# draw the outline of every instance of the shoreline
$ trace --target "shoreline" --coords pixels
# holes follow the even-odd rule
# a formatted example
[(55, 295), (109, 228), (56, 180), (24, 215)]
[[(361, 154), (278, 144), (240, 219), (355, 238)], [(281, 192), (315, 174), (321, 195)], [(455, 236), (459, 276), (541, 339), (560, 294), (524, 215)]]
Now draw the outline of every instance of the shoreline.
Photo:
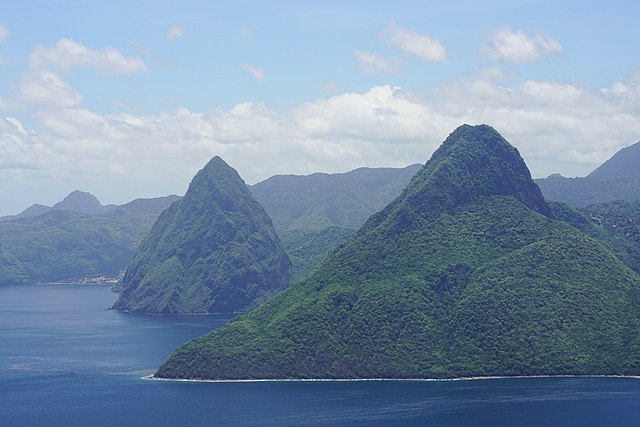
[(153, 381), (181, 382), (200, 383), (250, 383), (273, 382), (381, 382), (385, 381), (406, 382), (439, 382), (462, 381), (473, 381), (503, 379), (524, 379), (547, 378), (610, 378), (631, 379), (640, 380), (640, 376), (628, 375), (534, 375), (512, 376), (481, 376), (446, 378), (355, 378), (351, 379), (347, 378), (318, 378), (314, 379), (310, 378), (304, 379), (287, 378), (279, 379), (196, 379), (164, 378), (156, 377), (153, 374), (141, 377), (141, 379)]

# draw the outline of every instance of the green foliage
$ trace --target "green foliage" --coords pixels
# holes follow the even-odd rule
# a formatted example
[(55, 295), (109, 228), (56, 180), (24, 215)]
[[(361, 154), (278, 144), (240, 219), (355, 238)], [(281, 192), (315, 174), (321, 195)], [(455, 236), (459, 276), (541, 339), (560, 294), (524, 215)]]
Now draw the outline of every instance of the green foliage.
[(121, 284), (123, 291), (113, 308), (124, 310), (166, 314), (176, 313), (231, 312), (244, 310), (269, 295), (286, 287), (291, 280), (290, 262), (265, 211), (255, 200), (238, 174), (218, 157), (214, 157), (193, 179), (185, 196), (161, 214), (128, 267)]
[(519, 154), (490, 127), (462, 127), (455, 131), (413, 180), (399, 198), (369, 220), (351, 238), (330, 254), (307, 280), (294, 285), (228, 325), (183, 345), (159, 369), (156, 376), (174, 378), (315, 378), (420, 377), (441, 378), (480, 375), (585, 374), (636, 374), (640, 373), (640, 278), (603, 245), (574, 227), (551, 217), (551, 212), (531, 180)]
[(292, 263), (292, 282), (296, 283), (308, 277), (326, 256), (332, 250), (348, 239), (356, 231), (352, 229), (331, 226), (321, 230), (297, 230), (283, 231), (278, 233), (284, 248), (288, 255)]
[(551, 203), (554, 218), (567, 222), (605, 245), (623, 262), (637, 273), (640, 273), (640, 202), (633, 202), (620, 201), (609, 203), (602, 203), (579, 209), (574, 209), (562, 203)]
[(116, 276), (124, 269), (138, 246), (160, 213), (174, 198), (170, 197), (150, 200), (138, 200), (100, 215), (90, 215), (61, 210), (52, 210), (37, 216), (12, 219), (0, 222), (0, 285), (10, 285), (78, 279), (88, 276)]

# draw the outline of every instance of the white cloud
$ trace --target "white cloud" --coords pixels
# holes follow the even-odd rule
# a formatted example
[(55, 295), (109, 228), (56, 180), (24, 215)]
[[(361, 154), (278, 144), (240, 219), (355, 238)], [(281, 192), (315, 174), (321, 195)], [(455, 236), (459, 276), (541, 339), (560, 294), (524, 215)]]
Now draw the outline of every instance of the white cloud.
[(10, 32), (8, 28), (5, 26), (1, 24), (0, 25), (0, 43), (2, 43), (8, 36)]
[(58, 108), (67, 108), (76, 106), (82, 103), (83, 99), (81, 95), (77, 92), (64, 80), (54, 73), (49, 71), (40, 71), (26, 74), (20, 82), (20, 97), (22, 102), (33, 108), (39, 109)]
[(245, 71), (250, 74), (253, 78), (260, 81), (264, 79), (265, 75), (264, 70), (260, 68), (257, 68), (248, 63), (246, 64), (241, 65), (241, 69)]
[(398, 70), (399, 64), (395, 61), (386, 59), (384, 56), (379, 54), (357, 50), (355, 54), (358, 65), (364, 71), (372, 73), (392, 73)]
[(180, 38), (186, 35), (186, 29), (180, 26), (172, 26), (167, 32), (167, 38), (170, 40), (174, 40), (178, 38)]
[(563, 51), (562, 45), (556, 40), (548, 36), (537, 34), (528, 35), (522, 31), (512, 31), (506, 27), (493, 33), (489, 41), (486, 52), (487, 56), (492, 59), (506, 62), (521, 63), (529, 62), (552, 54), (559, 53)]
[(535, 176), (545, 176), (558, 171), (566, 176), (585, 175), (620, 148), (636, 142), (640, 134), (640, 102), (629, 97), (640, 95), (640, 81), (633, 74), (604, 89), (569, 83), (526, 80), (510, 81), (510, 85), (490, 79), (496, 73), (481, 74), (443, 84), (421, 97), (393, 86), (378, 86), (361, 93), (344, 93), (303, 103), (283, 111), (276, 111), (261, 103), (241, 103), (232, 108), (205, 113), (180, 109), (175, 112), (155, 115), (119, 114), (101, 115), (86, 109), (73, 107), (73, 93), (66, 109), (42, 111), (30, 117), (34, 124), (27, 126), (14, 119), (0, 119), (0, 177), (7, 187), (19, 188), (20, 182), (41, 182), (44, 189), (56, 182), (70, 191), (81, 183), (102, 200), (124, 202), (135, 197), (183, 192), (194, 173), (213, 155), (220, 155), (250, 183), (278, 174), (346, 171), (361, 166), (401, 166), (425, 161), (450, 132), (463, 123), (487, 123), (493, 126), (520, 150)]
[(436, 39), (399, 26), (394, 22), (390, 22), (380, 35), (389, 45), (411, 55), (416, 56), (428, 62), (439, 62), (447, 60), (446, 50), (440, 42)]
[(30, 66), (34, 69), (46, 69), (51, 67), (66, 71), (76, 67), (84, 67), (93, 68), (106, 74), (127, 74), (143, 72), (147, 72), (147, 66), (141, 58), (133, 56), (131, 57), (126, 57), (118, 50), (112, 47), (108, 47), (98, 50), (90, 49), (80, 42), (72, 39), (62, 38), (56, 43), (55, 47), (49, 48), (41, 46), (37, 46), (32, 53), (30, 57)]

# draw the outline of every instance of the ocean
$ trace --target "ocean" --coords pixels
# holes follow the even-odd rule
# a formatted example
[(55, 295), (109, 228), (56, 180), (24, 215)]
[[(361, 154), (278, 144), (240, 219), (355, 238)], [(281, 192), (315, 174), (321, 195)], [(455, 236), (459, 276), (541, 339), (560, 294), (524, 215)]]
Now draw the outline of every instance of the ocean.
[(224, 426), (228, 425), (285, 426), (316, 425), (397, 426), (640, 426), (640, 380), (621, 378), (544, 378), (453, 381), (282, 382), (234, 383), (189, 383), (145, 380), (144, 376), (152, 373), (177, 346), (187, 340), (223, 325), (231, 317), (220, 315), (184, 316), (158, 316), (124, 313), (108, 310), (117, 297), (106, 286), (70, 285), (35, 285), (0, 289), (0, 426)]

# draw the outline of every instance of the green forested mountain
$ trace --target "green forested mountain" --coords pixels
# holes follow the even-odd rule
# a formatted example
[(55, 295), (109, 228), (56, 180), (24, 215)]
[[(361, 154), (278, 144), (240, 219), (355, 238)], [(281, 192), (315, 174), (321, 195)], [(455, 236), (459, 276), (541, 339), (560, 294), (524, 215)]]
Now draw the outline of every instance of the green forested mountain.
[(154, 199), (139, 199), (118, 207), (112, 207), (108, 212), (97, 215), (83, 214), (66, 210), (53, 210), (49, 208), (43, 213), (33, 216), (29, 215), (0, 222), (0, 285), (10, 285), (67, 280), (75, 280), (88, 276), (116, 276), (124, 269), (138, 246), (162, 210), (176, 200), (177, 195)]
[(618, 201), (591, 205), (585, 208), (574, 209), (564, 204), (552, 203), (552, 209), (554, 218), (565, 221), (599, 241), (605, 244), (619, 259), (636, 272), (640, 274), (640, 202)]
[(589, 177), (567, 178), (557, 175), (553, 175), (543, 179), (538, 179), (535, 181), (539, 186), (547, 200), (557, 202), (563, 202), (575, 207), (585, 207), (593, 204), (611, 202), (619, 200), (636, 201), (640, 200), (640, 175), (632, 177), (605, 179), (593, 178)]
[(318, 173), (306, 176), (286, 175), (274, 176), (251, 187), (251, 191), (272, 219), (276, 230), (319, 230), (332, 226), (356, 229), (360, 227), (370, 215), (378, 211), (399, 195), (415, 173), (420, 169), (421, 165), (415, 164), (401, 169), (387, 168), (361, 168), (345, 173), (334, 174)]
[(434, 378), (485, 375), (591, 374), (640, 374), (640, 279), (608, 247), (564, 221), (553, 219), (554, 212), (546, 203), (518, 152), (491, 127), (464, 125), (450, 135), (397, 199), (371, 218), (351, 238), (330, 254), (307, 280), (294, 285), (252, 311), (232, 321), (224, 327), (181, 346), (160, 368), (155, 376), (169, 378)]
[(147, 236), (127, 269), (121, 284), (122, 292), (114, 305), (115, 309), (163, 314), (180, 313), (231, 312), (243, 310), (270, 294), (285, 288), (291, 280), (290, 262), (274, 230), (268, 215), (253, 197), (240, 176), (219, 157), (214, 157), (193, 179), (185, 196), (162, 213)]
[(352, 229), (332, 226), (319, 230), (298, 230), (282, 231), (278, 233), (284, 248), (292, 262), (292, 282), (295, 283), (307, 278), (310, 274), (331, 251), (349, 238), (356, 230)]
[(420, 169), (421, 165), (417, 164), (400, 169), (390, 168), (361, 168), (345, 173), (332, 174), (320, 173), (305, 176), (289, 175), (274, 176), (249, 188), (272, 219), (277, 232), (292, 262), (293, 281), (297, 282), (305, 278), (331, 250), (340, 244), (365, 222), (370, 215), (378, 211), (400, 194), (415, 173)]

